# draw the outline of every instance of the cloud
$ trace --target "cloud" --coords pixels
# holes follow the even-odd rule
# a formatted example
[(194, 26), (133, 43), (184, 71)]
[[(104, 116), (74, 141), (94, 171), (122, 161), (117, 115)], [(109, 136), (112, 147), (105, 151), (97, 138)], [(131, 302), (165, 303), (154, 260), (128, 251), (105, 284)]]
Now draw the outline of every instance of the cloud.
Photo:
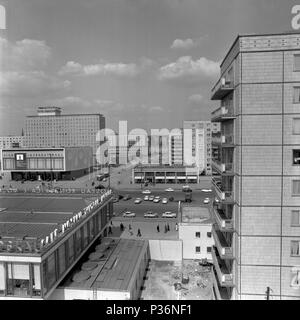
[(219, 73), (219, 63), (210, 60), (204, 57), (199, 58), (199, 59), (194, 61), (190, 56), (183, 56), (176, 61), (161, 67), (159, 70), (158, 77), (159, 80), (174, 83), (188, 85), (196, 85), (204, 81), (204, 82), (218, 77)]
[(29, 39), (24, 39), (20, 41), (12, 42), (0, 37), (1, 64), (0, 83), (1, 96), (25, 98), (26, 97), (37, 97), (43, 95), (52, 94), (56, 91), (63, 91), (69, 88), (71, 84), (70, 81), (60, 79), (47, 73), (46, 69), (49, 65), (50, 60), (52, 55), (52, 51), (50, 47), (46, 45), (45, 41)]
[(195, 104), (199, 103), (203, 101), (203, 96), (200, 94), (196, 94), (189, 96), (188, 101), (191, 103), (195, 103)]
[(189, 39), (181, 40), (183, 39), (178, 39), (174, 40), (173, 44), (171, 45), (171, 49), (185, 49), (187, 50), (197, 46), (197, 44), (193, 39), (187, 38)]
[(66, 80), (62, 80), (52, 76), (48, 75), (43, 71), (38, 70), (36, 71), (6, 71), (1, 73), (0, 81), (1, 95), (5, 96), (32, 97), (50, 94), (54, 92), (61, 91), (70, 88), (70, 82)]
[(104, 100), (98, 99), (94, 101), (101, 109), (107, 112), (119, 112), (124, 110), (125, 108), (126, 107), (122, 104), (118, 102), (111, 100)]
[(68, 61), (65, 66), (63, 66), (59, 72), (60, 75), (88, 76), (97, 75), (103, 76), (108, 75), (120, 77), (135, 77), (139, 72), (138, 66), (136, 64), (132, 63), (127, 64), (123, 63), (105, 63), (86, 65), (82, 65), (79, 63), (72, 61)]
[(162, 107), (158, 106), (153, 106), (148, 109), (150, 112), (163, 112), (164, 110)]

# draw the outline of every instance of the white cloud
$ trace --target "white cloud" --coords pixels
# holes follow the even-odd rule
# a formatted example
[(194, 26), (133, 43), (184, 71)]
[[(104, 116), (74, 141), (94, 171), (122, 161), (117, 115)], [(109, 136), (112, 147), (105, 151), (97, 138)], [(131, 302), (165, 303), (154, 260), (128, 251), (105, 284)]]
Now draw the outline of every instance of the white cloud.
[(217, 78), (219, 74), (219, 64), (204, 57), (199, 58), (198, 60), (194, 60), (189, 56), (183, 56), (176, 61), (161, 67), (159, 70), (158, 77), (159, 80), (172, 82), (190, 85), (195, 84), (212, 79), (213, 78)]
[(197, 46), (197, 44), (193, 39), (187, 38), (189, 39), (181, 40), (183, 39), (178, 39), (174, 40), (173, 44), (171, 45), (171, 49), (183, 49), (187, 50)]
[(124, 63), (105, 63), (86, 65), (82, 65), (79, 63), (72, 61), (68, 61), (65, 66), (63, 66), (59, 72), (60, 75), (72, 75), (83, 76), (100, 75), (104, 76), (109, 75), (120, 77), (135, 77), (139, 72), (137, 65), (133, 63), (126, 64)]
[(202, 102), (203, 100), (203, 96), (200, 94), (196, 94), (189, 96), (189, 98), (188, 99), (190, 103), (197, 103), (195, 104)]
[(165, 110), (161, 107), (159, 106), (158, 106), (153, 106), (148, 109), (150, 112), (161, 112)]
[(109, 112), (119, 112), (123, 110), (124, 110), (125, 106), (122, 104), (118, 102), (111, 100), (104, 100), (99, 99), (95, 100), (95, 102), (101, 109), (106, 111)]
[(2, 97), (3, 96), (16, 97), (37, 97), (43, 95), (52, 94), (56, 91), (64, 91), (70, 87), (70, 81), (60, 79), (47, 73), (45, 69), (49, 66), (49, 61), (52, 55), (51, 48), (43, 41), (28, 39), (24, 39), (20, 41), (12, 42), (0, 37), (1, 62), (0, 87)]
[(56, 99), (46, 100), (46, 104), (49, 105), (54, 105), (60, 107), (82, 107), (86, 108), (92, 106), (92, 104), (90, 101), (83, 99), (79, 97), (73, 96), (68, 96), (60, 99)]

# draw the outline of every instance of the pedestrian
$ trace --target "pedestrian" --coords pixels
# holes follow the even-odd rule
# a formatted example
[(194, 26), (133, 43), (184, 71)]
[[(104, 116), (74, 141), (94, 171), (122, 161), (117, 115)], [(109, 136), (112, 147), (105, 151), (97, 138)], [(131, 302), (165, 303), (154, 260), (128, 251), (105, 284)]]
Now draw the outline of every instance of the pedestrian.
[(170, 227), (168, 223), (167, 226), (167, 231), (170, 231)]
[(129, 224), (129, 230), (132, 230), (131, 224)]
[(158, 224), (157, 227), (157, 232), (160, 232), (160, 229)]
[(112, 229), (110, 225), (109, 228), (109, 229), (108, 233), (111, 234), (112, 234)]
[(178, 223), (176, 222), (175, 226), (175, 230), (178, 231)]
[(141, 237), (141, 233), (140, 229), (138, 229), (137, 236), (137, 237)]
[(110, 224), (112, 227), (113, 225), (112, 220), (111, 219)]
[(124, 230), (124, 226), (121, 222), (120, 227), (120, 231), (123, 232)]

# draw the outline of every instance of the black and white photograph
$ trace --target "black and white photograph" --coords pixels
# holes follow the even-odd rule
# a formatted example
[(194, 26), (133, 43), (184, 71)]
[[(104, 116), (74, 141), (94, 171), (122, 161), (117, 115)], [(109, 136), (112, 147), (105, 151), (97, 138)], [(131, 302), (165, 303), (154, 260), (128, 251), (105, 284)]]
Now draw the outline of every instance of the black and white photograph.
[[(251, 300), (300, 300), (300, 0), (0, 0), (0, 301), (15, 300), (98, 300), (101, 313), (109, 319), (124, 315), (136, 318), (197, 316), (202, 303), (212, 301), (211, 309), (218, 300), (236, 301)], [(230, 311), (223, 303), (222, 309), (225, 314)]]

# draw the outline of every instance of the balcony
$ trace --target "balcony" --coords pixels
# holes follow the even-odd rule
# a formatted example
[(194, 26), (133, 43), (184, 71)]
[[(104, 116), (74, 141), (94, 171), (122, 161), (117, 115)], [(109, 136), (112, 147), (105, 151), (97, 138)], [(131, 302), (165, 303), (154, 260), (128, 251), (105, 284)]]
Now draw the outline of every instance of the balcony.
[(232, 246), (228, 245), (227, 241), (221, 231), (217, 230), (216, 231), (214, 227), (212, 230), (212, 232), (216, 247), (217, 247), (219, 255), (221, 259), (234, 259)]
[(213, 167), (220, 173), (226, 175), (226, 174), (230, 175), (234, 174), (233, 169), (233, 163), (223, 163), (220, 161), (213, 159), (212, 162)]
[(223, 202), (229, 203), (233, 203), (234, 202), (233, 191), (224, 191), (222, 186), (219, 185), (215, 179), (212, 179), (212, 183), (216, 193), (217, 197)]
[(233, 83), (231, 81), (224, 79), (226, 78), (221, 78), (216, 84), (212, 90), (211, 100), (221, 100), (227, 95), (233, 91), (234, 89)]
[(230, 272), (225, 263), (222, 259), (220, 259), (216, 251), (215, 247), (212, 247), (212, 256), (214, 267), (216, 271), (219, 282), (222, 287), (233, 287), (234, 285), (233, 278), (233, 274)]
[(214, 291), (214, 296), (215, 300), (229, 300), (231, 299), (227, 289), (229, 289), (225, 287), (221, 287), (219, 284), (215, 270), (213, 270), (212, 273), (212, 279)]
[(233, 108), (229, 108), (225, 106), (223, 106), (219, 108), (211, 113), (211, 121), (221, 121), (232, 120), (236, 118), (234, 115)]
[(233, 225), (233, 221), (232, 219), (228, 219), (225, 214), (224, 211), (215, 207), (213, 207), (212, 210), (213, 210), (213, 214), (220, 230), (224, 232), (233, 232), (234, 229)]
[(218, 144), (222, 146), (223, 147), (235, 147), (234, 141), (234, 137), (233, 134), (230, 134), (226, 135), (218, 133), (219, 134), (213, 134), (212, 137), (212, 144)]

